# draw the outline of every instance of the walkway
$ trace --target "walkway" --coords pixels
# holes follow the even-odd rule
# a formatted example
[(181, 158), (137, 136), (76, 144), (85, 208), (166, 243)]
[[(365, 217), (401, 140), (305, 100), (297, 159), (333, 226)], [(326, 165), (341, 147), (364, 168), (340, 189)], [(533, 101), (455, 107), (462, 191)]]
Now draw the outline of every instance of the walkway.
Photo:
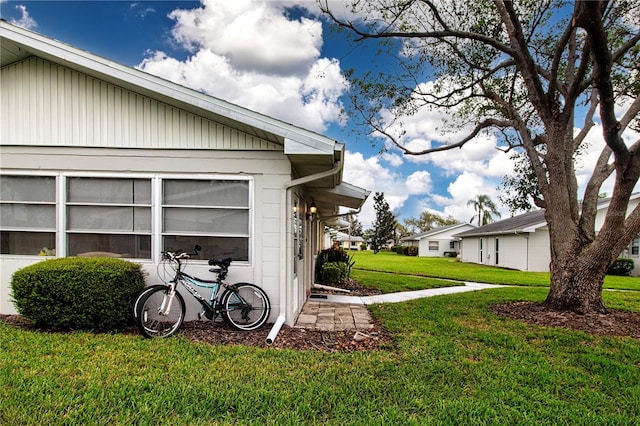
[(359, 330), (365, 331), (373, 327), (370, 312), (364, 305), (401, 302), (414, 299), (466, 292), (503, 287), (499, 285), (466, 282), (464, 286), (447, 287), (406, 292), (393, 293), (370, 296), (354, 296), (330, 294), (311, 295), (306, 303), (296, 322), (295, 327), (326, 331)]

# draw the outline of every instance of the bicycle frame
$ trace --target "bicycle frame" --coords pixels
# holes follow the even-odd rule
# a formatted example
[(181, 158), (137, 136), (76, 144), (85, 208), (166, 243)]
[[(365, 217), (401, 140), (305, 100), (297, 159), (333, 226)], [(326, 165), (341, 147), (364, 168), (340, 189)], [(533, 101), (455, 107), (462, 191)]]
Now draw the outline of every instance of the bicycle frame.
[[(178, 282), (202, 305), (202, 307), (208, 310), (215, 315), (219, 313), (216, 309), (217, 307), (218, 295), (220, 291), (221, 287), (226, 287), (225, 283), (219, 278), (215, 280), (207, 280), (192, 276), (179, 270), (176, 275), (176, 277), (170, 282), (174, 283), (174, 290)], [(193, 286), (204, 288), (212, 289), (211, 296), (209, 301), (196, 290)]]
[[(227, 270), (219, 266), (219, 270), (210, 269), (210, 271), (217, 274), (216, 280), (204, 279), (187, 274), (183, 270), (184, 265), (178, 257), (173, 256), (164, 260), (171, 262), (175, 262), (174, 265), (176, 265), (174, 278), (168, 282), (170, 290), (164, 298), (160, 308), (160, 313), (167, 316), (170, 311), (175, 293), (179, 282), (201, 305), (202, 309), (198, 315), (200, 317), (204, 314), (210, 319), (215, 319), (220, 312), (218, 308), (219, 304), (218, 296), (220, 295), (222, 287), (229, 288), (223, 279), (226, 274)], [(209, 301), (196, 290), (194, 286), (211, 289), (211, 295)]]

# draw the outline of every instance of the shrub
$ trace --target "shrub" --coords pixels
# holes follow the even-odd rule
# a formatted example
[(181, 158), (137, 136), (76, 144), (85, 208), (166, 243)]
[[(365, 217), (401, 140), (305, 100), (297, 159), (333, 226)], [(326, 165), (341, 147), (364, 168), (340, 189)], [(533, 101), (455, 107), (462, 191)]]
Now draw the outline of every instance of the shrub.
[(62, 331), (75, 330), (115, 331), (129, 324), (132, 320), (131, 312), (134, 298), (144, 287), (144, 276), (140, 265), (120, 259), (102, 258), (58, 258), (37, 263), (15, 272), (11, 281), (12, 298), (18, 312), (31, 320), (40, 328)]
[(350, 256), (345, 250), (338, 248), (331, 248), (320, 251), (316, 259), (315, 272), (315, 282), (321, 283), (334, 282), (340, 282), (338, 281), (330, 281), (324, 277), (324, 265), (328, 263), (341, 263), (345, 264), (346, 272), (345, 282), (349, 277), (351, 268), (355, 263)]
[(453, 251), (445, 251), (444, 253), (444, 257), (448, 257), (453, 258), (457, 257), (457, 252)]
[(337, 284), (346, 282), (348, 279), (349, 273), (347, 264), (343, 262), (329, 262), (323, 264), (322, 271), (322, 284)]
[(618, 258), (609, 268), (606, 275), (630, 276), (634, 268), (634, 262), (632, 259), (624, 258)]
[(406, 247), (406, 255), (411, 256), (417, 256), (419, 250), (417, 246), (408, 246), (410, 247)]

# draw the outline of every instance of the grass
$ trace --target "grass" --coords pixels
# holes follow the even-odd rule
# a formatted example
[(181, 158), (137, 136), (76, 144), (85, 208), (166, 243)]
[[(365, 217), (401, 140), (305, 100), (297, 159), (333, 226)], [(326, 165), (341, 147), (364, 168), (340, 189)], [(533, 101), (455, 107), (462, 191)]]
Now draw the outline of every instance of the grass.
[[(550, 282), (549, 273), (539, 272), (529, 272), (506, 269), (470, 263), (463, 263), (451, 258), (419, 257), (399, 255), (393, 252), (380, 252), (374, 255), (372, 251), (354, 251), (349, 253), (355, 261), (352, 271), (376, 271), (453, 280), (500, 284), (505, 284), (531, 286), (543, 286), (548, 287)], [(606, 276), (603, 288), (640, 291), (640, 277)]]
[(377, 289), (385, 293), (389, 293), (403, 291), (409, 291), (443, 287), (457, 286), (461, 285), (459, 281), (455, 281), (419, 276), (414, 276), (403, 274), (383, 272), (371, 271), (360, 269), (352, 269), (350, 277), (362, 284), (368, 287)]
[[(394, 346), (376, 352), (328, 353), (201, 344), (178, 337), (164, 340), (148, 340), (132, 335), (23, 331), (0, 322), (0, 425), (58, 425), (77, 424), (100, 425), (158, 424), (175, 425), (263, 424), (360, 425), (455, 425), (519, 424), (590, 425), (636, 425), (640, 415), (640, 339), (601, 337), (559, 328), (545, 328), (495, 316), (488, 307), (492, 304), (513, 300), (542, 301), (548, 290), (535, 285), (528, 287), (510, 287), (372, 306), (373, 315), (394, 335)], [(435, 284), (437, 280), (397, 274), (373, 273), (355, 269), (366, 285), (385, 276), (385, 287)], [(640, 312), (640, 292), (604, 291), (603, 296), (608, 307)], [(387, 268), (392, 269), (400, 262), (418, 259), (396, 256)], [(414, 274), (418, 266), (408, 268)]]
[[(434, 424), (585, 424), (632, 425), (640, 416), (640, 341), (628, 338), (595, 337), (585, 333), (535, 326), (494, 316), (487, 308), (490, 304), (510, 300), (542, 300), (546, 289), (514, 287), (416, 300), (405, 303), (377, 305), (374, 313), (394, 335), (395, 347), (368, 353), (326, 353), (197, 344), (181, 338), (148, 341), (138, 336), (79, 333), (62, 334), (23, 331), (0, 323), (0, 425), (76, 424), (124, 425), (135, 424), (196, 424)], [(631, 292), (605, 292), (606, 304), (640, 310), (640, 298)]]

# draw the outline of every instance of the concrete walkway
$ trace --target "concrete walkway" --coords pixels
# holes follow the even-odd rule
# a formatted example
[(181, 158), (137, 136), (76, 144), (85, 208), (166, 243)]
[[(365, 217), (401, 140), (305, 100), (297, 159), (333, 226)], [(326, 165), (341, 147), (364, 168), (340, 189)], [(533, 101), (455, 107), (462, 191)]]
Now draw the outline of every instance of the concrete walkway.
[(465, 282), (463, 286), (447, 287), (406, 292), (393, 293), (370, 296), (354, 296), (330, 294), (311, 295), (305, 304), (296, 322), (295, 327), (326, 331), (357, 330), (365, 331), (373, 327), (371, 315), (365, 305), (387, 303), (396, 303), (421, 298), (504, 287), (499, 285)]

